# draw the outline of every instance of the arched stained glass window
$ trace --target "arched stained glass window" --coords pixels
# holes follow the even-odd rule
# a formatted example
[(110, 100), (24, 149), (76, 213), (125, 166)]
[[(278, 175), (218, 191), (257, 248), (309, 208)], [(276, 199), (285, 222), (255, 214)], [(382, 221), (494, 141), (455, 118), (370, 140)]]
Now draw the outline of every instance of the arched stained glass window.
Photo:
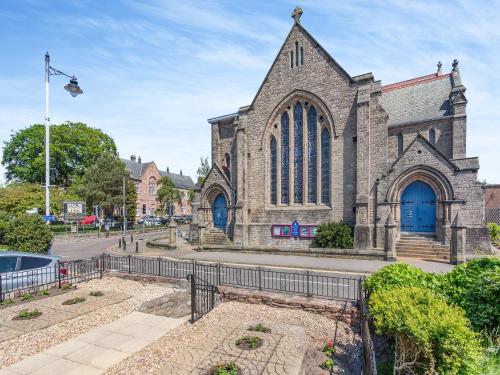
[(281, 118), (281, 204), (289, 204), (289, 165), (290, 161), (289, 154), (290, 154), (289, 149), (289, 117), (287, 112), (284, 112)]
[(307, 113), (308, 155), (308, 203), (317, 203), (317, 131), (316, 133), (317, 125), (317, 113), (315, 107), (311, 106)]
[(277, 204), (277, 156), (276, 154), (277, 150), (276, 139), (272, 135), (270, 145), (270, 182), (271, 204)]
[(322, 203), (326, 204), (330, 204), (330, 134), (328, 128), (323, 128), (321, 135), (321, 199)]
[(303, 109), (301, 103), (297, 102), (294, 108), (294, 203), (303, 203)]
[(403, 151), (404, 144), (403, 143), (403, 137), (402, 133), (399, 133), (397, 136), (397, 141), (398, 153), (398, 157), (402, 155)]
[(436, 140), (436, 133), (434, 129), (431, 129), (429, 132), (429, 142), (434, 145)]

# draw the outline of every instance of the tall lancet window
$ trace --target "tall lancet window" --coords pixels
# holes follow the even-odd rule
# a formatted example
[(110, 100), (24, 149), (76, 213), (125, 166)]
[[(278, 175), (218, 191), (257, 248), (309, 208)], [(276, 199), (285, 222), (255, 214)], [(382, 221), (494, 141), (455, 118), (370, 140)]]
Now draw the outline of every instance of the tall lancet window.
[(323, 128), (321, 136), (321, 199), (322, 203), (326, 204), (330, 204), (330, 134), (327, 128)]
[(434, 129), (431, 129), (429, 132), (429, 142), (434, 145), (436, 140), (436, 133)]
[(403, 149), (404, 145), (403, 140), (403, 134), (401, 133), (400, 132), (397, 136), (397, 141), (398, 157), (402, 155), (403, 153)]
[(272, 135), (270, 143), (270, 186), (271, 200), (271, 204), (277, 204), (277, 154), (276, 156), (277, 149), (276, 138)]
[(307, 113), (308, 155), (308, 203), (317, 203), (317, 131), (317, 113), (315, 107), (311, 106)]
[(303, 109), (301, 103), (297, 102), (294, 108), (294, 203), (303, 203)]
[(289, 165), (290, 161), (289, 154), (290, 154), (289, 147), (289, 138), (290, 134), (289, 123), (289, 117), (287, 112), (284, 112), (281, 118), (281, 204), (289, 204)]

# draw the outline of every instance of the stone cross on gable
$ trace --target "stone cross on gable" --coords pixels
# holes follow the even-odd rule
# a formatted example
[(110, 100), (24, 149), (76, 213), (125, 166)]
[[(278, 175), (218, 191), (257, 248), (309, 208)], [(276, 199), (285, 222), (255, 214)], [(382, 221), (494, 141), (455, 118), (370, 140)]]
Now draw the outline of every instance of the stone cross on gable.
[(455, 58), (452, 64), (452, 71), (458, 71), (458, 60), (456, 59)]
[(300, 23), (300, 18), (303, 13), (303, 10), (299, 7), (297, 6), (292, 13), (291, 17), (295, 20), (295, 23)]
[(442, 65), (441, 61), (438, 61), (437, 68), (437, 75), (440, 75), (442, 72)]

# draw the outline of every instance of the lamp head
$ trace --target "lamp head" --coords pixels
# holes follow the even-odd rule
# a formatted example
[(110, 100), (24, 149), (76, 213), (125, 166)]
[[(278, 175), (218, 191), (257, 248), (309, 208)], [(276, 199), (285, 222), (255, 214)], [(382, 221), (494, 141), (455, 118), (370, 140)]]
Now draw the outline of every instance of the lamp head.
[(65, 90), (66, 90), (70, 93), (72, 97), (76, 97), (78, 95), (84, 93), (78, 85), (78, 82), (75, 76), (73, 76), (68, 84), (64, 86)]

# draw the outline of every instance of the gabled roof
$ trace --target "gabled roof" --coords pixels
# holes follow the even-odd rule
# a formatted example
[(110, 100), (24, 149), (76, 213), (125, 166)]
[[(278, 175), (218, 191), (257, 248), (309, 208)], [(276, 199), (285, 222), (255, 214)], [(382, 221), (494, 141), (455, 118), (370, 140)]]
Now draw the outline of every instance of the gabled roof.
[(440, 119), (451, 115), (451, 108), (449, 99), (452, 88), (452, 80), (450, 74), (436, 74), (436, 73), (384, 86), (382, 88), (381, 104), (389, 116), (388, 125), (399, 125), (409, 123)]
[(122, 158), (121, 160), (125, 163), (126, 168), (129, 172), (131, 177), (134, 179), (139, 180), (141, 179), (143, 174), (147, 169), (149, 165), (153, 163), (154, 162), (149, 162), (141, 163), (127, 159)]
[(170, 177), (176, 188), (181, 189), (187, 189), (185, 190), (194, 189), (195, 185), (191, 177), (179, 174), (169, 172), (165, 171), (160, 171), (160, 175), (163, 177), (166, 176)]

